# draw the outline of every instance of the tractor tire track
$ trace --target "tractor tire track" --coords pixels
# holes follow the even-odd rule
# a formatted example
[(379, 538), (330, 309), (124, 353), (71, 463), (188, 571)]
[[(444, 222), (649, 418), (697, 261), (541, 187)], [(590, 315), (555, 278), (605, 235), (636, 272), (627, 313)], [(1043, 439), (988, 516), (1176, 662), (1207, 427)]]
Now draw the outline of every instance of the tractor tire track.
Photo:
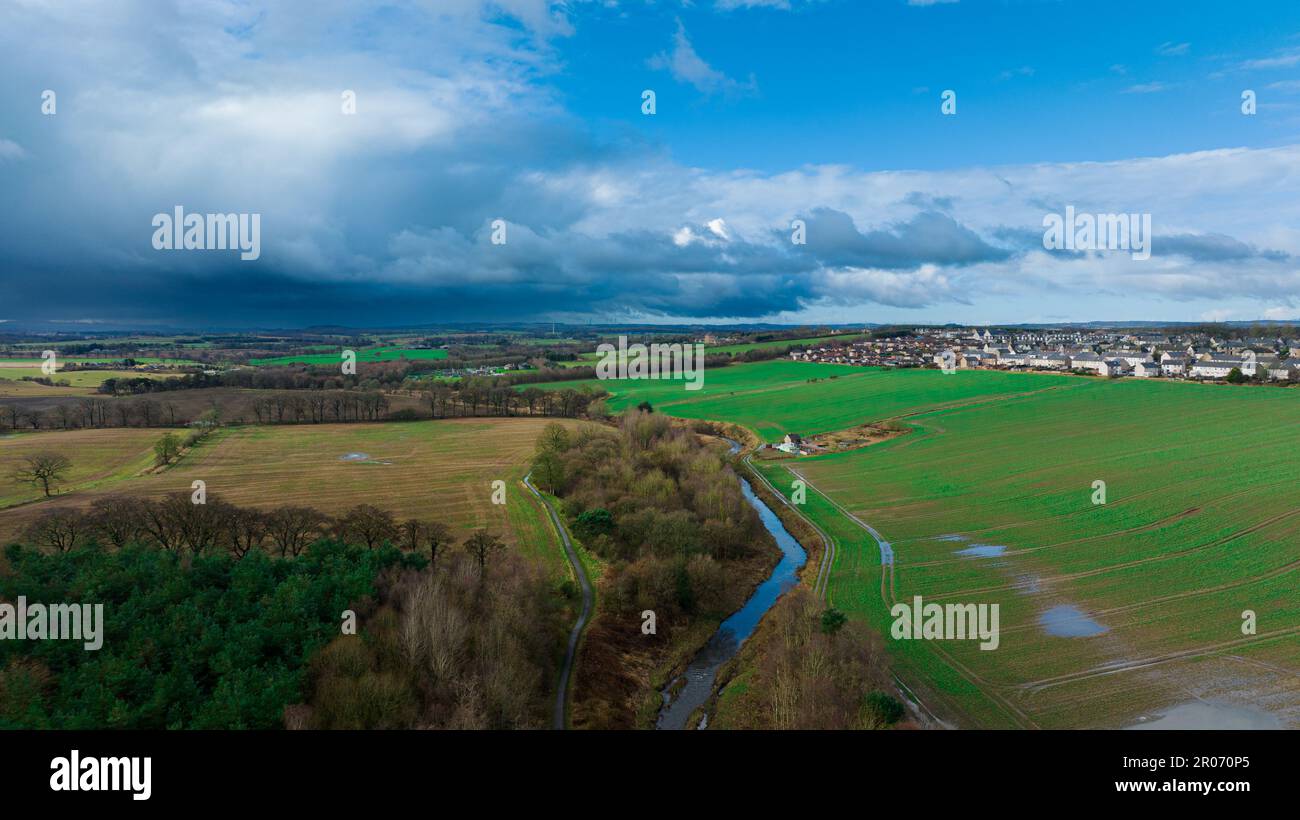
[[(951, 668), (979, 690), (1006, 714), (1020, 728), (1039, 728), (1032, 718), (997, 690), (1001, 688), (984, 679), (964, 664), (958, 661), (940, 646), (927, 642), (930, 649)], [(880, 550), (882, 575), (882, 598), (885, 590), (883, 575), (888, 570), (890, 580), (888, 597), (884, 602), (888, 608), (895, 602), (893, 583), (894, 553), (891, 546), (871, 525), (859, 518), (825, 493), (817, 491), (837, 510), (871, 535)], [(802, 479), (809, 488), (817, 489), (809, 480), (795, 469), (787, 467), (790, 472)]]
[(1065, 684), (1098, 677), (1143, 669), (1174, 661), (1192, 659), (1218, 653), (1237, 646), (1252, 645), (1294, 635), (1300, 634), (1300, 626), (1289, 628), (1218, 643), (1136, 660), (1109, 664), (1069, 674), (1017, 684), (1018, 688), (1033, 693)]

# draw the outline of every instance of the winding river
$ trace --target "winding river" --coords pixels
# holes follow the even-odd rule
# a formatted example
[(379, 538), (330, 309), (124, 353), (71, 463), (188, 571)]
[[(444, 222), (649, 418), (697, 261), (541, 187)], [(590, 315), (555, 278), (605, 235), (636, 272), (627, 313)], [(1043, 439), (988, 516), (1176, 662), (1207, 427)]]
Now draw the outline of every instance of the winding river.
[[(798, 571), (807, 561), (806, 551), (785, 528), (778, 517), (754, 492), (747, 479), (739, 478), (745, 499), (757, 510), (763, 524), (775, 540), (783, 556), (768, 578), (761, 583), (742, 607), (726, 619), (710, 639), (689, 664), (684, 675), (685, 681), (674, 698), (671, 693), (675, 680), (663, 691), (664, 705), (661, 709), (656, 725), (657, 729), (685, 729), (691, 714), (708, 700), (712, 692), (718, 669), (735, 655), (745, 640), (753, 633), (761, 618), (783, 593), (798, 582)], [(740, 444), (729, 439), (732, 455), (739, 451)]]

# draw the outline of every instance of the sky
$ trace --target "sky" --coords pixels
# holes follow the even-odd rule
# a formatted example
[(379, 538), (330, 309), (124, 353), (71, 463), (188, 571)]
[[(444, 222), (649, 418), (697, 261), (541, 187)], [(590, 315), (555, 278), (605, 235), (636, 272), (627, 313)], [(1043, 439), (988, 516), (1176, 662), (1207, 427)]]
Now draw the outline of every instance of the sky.
[[(0, 320), (212, 327), (379, 326), (487, 321), (869, 323), (1287, 320), (1300, 318), (1300, 3), (1288, 0), (1225, 3), (1206, 0), (705, 0), (685, 1), (405, 0), (368, 4), (340, 0), (6, 1), (0, 13)], [(159, 249), (155, 219), (180, 207), (185, 214), (256, 214), (260, 227), (257, 258), (226, 249)], [(1128, 216), (1151, 225), (1148, 254), (1100, 242), (1048, 248), (1045, 224), (1072, 213)]]

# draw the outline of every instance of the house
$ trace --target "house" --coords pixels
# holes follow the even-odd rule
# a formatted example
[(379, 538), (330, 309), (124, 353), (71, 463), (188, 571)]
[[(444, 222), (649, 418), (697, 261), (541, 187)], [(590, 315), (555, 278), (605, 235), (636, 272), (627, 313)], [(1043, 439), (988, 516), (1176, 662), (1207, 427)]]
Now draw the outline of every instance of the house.
[(803, 442), (802, 438), (799, 434), (787, 433), (784, 438), (781, 444), (776, 445), (776, 449), (780, 450), (784, 452), (798, 455), (802, 453)]
[(1133, 376), (1140, 378), (1147, 378), (1160, 377), (1163, 373), (1164, 364), (1157, 364), (1150, 361), (1138, 362), (1133, 368)]
[[(1069, 368), (1074, 369), (1093, 370), (1101, 373), (1105, 368), (1105, 361), (1102, 357), (1095, 353), (1087, 352), (1080, 352), (1069, 357)], [(1109, 375), (1103, 372), (1102, 375)]]
[(1234, 368), (1244, 372), (1242, 359), (1206, 359), (1192, 362), (1189, 375), (1194, 378), (1208, 378), (1221, 379), (1226, 378)]
[(1271, 380), (1284, 381), (1300, 381), (1300, 366), (1288, 359), (1287, 362), (1280, 362), (1274, 365), (1268, 365), (1268, 375)]
[(1254, 376), (1258, 367), (1269, 369), (1280, 366), (1280, 360), (1274, 353), (1265, 353), (1257, 356), (1253, 362), (1247, 361), (1243, 369), (1243, 373)]
[(1112, 356), (1125, 362), (1130, 368), (1134, 368), (1140, 363), (1152, 363), (1152, 356), (1144, 351), (1124, 350), (1112, 351)]
[(1120, 376), (1128, 373), (1132, 370), (1123, 359), (1111, 357), (1102, 360), (1101, 364), (1097, 369), (1099, 375), (1106, 376)]
[(1186, 375), (1191, 359), (1185, 355), (1164, 354), (1160, 363), (1160, 368), (1165, 376), (1176, 377), (1182, 377)]
[(1030, 366), (1040, 368), (1058, 370), (1069, 369), (1070, 357), (1062, 353), (1037, 353), (1031, 355), (1029, 362)]

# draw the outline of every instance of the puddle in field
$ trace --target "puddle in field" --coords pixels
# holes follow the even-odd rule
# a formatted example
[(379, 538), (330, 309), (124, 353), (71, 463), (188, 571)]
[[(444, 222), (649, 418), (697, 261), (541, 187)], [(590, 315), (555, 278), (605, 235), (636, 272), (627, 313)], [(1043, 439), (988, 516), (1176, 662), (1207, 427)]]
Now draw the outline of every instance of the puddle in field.
[(977, 544), (955, 552), (956, 555), (978, 557), (997, 557), (1004, 554), (1006, 547), (1001, 545), (989, 545)]
[(1154, 719), (1139, 719), (1139, 723), (1126, 727), (1135, 730), (1164, 729), (1187, 730), (1266, 730), (1283, 728), (1281, 722), (1274, 716), (1257, 708), (1204, 701), (1194, 701), (1171, 708)]
[(358, 452), (351, 452), (339, 457), (340, 461), (355, 463), (361, 463), (379, 465), (391, 465), (392, 461), (380, 460), (372, 460), (369, 454)]
[(1037, 594), (1040, 590), (1040, 584), (1038, 576), (1034, 575), (1022, 575), (1016, 585), (1016, 589), (1023, 594)]
[(960, 542), (968, 540), (965, 536), (954, 534), (948, 534), (933, 538), (932, 540), (939, 541), (947, 541)]
[(1050, 635), (1062, 637), (1085, 637), (1092, 636), (1106, 632), (1108, 629), (1090, 618), (1077, 608), (1071, 605), (1060, 605), (1043, 612), (1039, 619), (1045, 631)]

